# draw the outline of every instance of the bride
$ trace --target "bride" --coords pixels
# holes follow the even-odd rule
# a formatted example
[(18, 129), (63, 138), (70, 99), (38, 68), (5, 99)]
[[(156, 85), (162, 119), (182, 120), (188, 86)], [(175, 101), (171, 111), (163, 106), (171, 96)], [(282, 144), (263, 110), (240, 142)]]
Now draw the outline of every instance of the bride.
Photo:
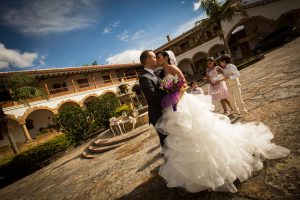
[[(262, 123), (243, 123), (232, 124), (226, 116), (214, 113), (211, 111), (214, 107), (211, 103), (211, 97), (207, 95), (193, 95), (183, 92), (180, 100), (177, 105), (177, 111), (173, 111), (172, 106), (165, 108), (162, 116), (155, 127), (163, 133), (167, 135), (163, 151), (166, 161), (161, 167), (159, 173), (167, 182), (167, 187), (182, 187), (191, 192), (197, 192), (205, 190), (238, 192), (233, 183), (236, 179), (243, 181), (248, 179), (253, 171), (263, 169), (263, 159), (275, 159), (288, 156), (290, 151), (271, 142), (273, 135), (268, 127)], [(184, 75), (176, 65), (176, 59), (172, 52), (159, 52), (157, 55), (157, 61), (158, 65), (163, 67), (165, 75), (164, 79), (171, 78), (176, 75), (180, 78), (184, 80)]]

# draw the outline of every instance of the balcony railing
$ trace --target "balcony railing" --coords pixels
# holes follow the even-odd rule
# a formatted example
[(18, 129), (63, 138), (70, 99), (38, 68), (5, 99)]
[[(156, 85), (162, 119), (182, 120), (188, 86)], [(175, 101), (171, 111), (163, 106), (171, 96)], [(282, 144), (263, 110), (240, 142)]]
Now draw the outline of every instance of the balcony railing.
[[(91, 90), (94, 89), (103, 87), (116, 85), (116, 86), (122, 83), (126, 84), (128, 82), (132, 81), (137, 80), (137, 75), (131, 75), (133, 76), (129, 76), (117, 78), (108, 79), (103, 81), (98, 81), (85, 83), (83, 84), (74, 84), (74, 86), (64, 87), (53, 89), (46, 89), (48, 96), (47, 98), (51, 98), (55, 97), (62, 96), (74, 93)], [(23, 104), (22, 102), (12, 101), (3, 101), (5, 102), (0, 102), (0, 104), (3, 108)], [(45, 97), (38, 97), (36, 98), (31, 98), (26, 100), (28, 103), (41, 100), (46, 99)], [(123, 78), (123, 82), (121, 81)]]
[(217, 37), (219, 35), (216, 33), (212, 33), (212, 35), (204, 39), (199, 39), (198, 41), (189, 43), (190, 44), (186, 47), (182, 49), (182, 48), (175, 50), (174, 52), (176, 56), (180, 55), (186, 52), (203, 44)]

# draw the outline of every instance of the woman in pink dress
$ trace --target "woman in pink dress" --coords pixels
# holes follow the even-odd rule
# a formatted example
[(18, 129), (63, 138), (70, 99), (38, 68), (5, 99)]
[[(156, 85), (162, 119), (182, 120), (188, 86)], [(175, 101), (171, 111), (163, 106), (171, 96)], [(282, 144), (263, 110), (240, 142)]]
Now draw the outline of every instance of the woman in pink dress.
[(218, 77), (218, 76), (222, 76), (223, 72), (223, 69), (215, 64), (215, 61), (213, 57), (209, 57), (206, 59), (208, 68), (207, 71), (206, 75), (206, 79), (210, 85), (209, 89), (209, 93), (212, 97), (212, 100), (215, 101), (220, 101), (224, 111), (224, 114), (229, 114), (227, 110), (226, 103), (233, 111), (233, 107), (232, 109), (229, 99), (228, 101), (228, 91), (227, 87), (226, 82), (222, 80), (220, 81)]

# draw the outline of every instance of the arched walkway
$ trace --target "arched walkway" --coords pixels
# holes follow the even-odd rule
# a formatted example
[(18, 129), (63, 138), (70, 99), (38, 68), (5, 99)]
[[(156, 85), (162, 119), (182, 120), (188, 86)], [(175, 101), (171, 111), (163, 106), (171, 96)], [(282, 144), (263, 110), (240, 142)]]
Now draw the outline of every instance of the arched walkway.
[(251, 50), (255, 45), (259, 41), (265, 37), (267, 35), (275, 30), (276, 28), (275, 22), (262, 16), (254, 16), (252, 17), (248, 17), (244, 18), (231, 29), (226, 37), (226, 40), (233, 55), (235, 59), (239, 59), (251, 56)]
[(220, 56), (225, 53), (225, 46), (222, 44), (217, 44), (213, 46), (210, 48), (208, 55), (213, 57), (216, 58)]
[(103, 92), (100, 96), (100, 97), (106, 95), (110, 95), (108, 94), (112, 95), (115, 95), (116, 97), (116, 93), (112, 90), (107, 90)]
[(184, 59), (180, 61), (179, 60), (178, 66), (182, 71), (185, 74), (190, 75), (194, 75), (194, 71), (192, 61), (191, 59), (186, 59), (188, 58)]
[(300, 9), (293, 9), (295, 10), (291, 10), (281, 15), (275, 22), (278, 28), (281, 28), (287, 26), (296, 26), (299, 30), (300, 28)]
[(86, 97), (83, 99), (81, 104), (85, 107), (86, 107), (91, 103), (94, 101), (95, 101), (99, 98), (94, 94), (90, 95)]
[(48, 127), (49, 125), (53, 124), (54, 113), (52, 111), (44, 109), (37, 109), (39, 110), (35, 110), (28, 115), (25, 120), (27, 129), (29, 131), (31, 138), (35, 138), (39, 133), (43, 131), (43, 129)]
[(195, 72), (196, 74), (201, 73), (199, 74), (204, 75), (206, 70), (206, 59), (208, 55), (206, 52), (198, 52), (196, 53), (195, 53), (192, 60), (193, 60)]
[(80, 104), (74, 101), (66, 100), (68, 101), (60, 102), (62, 103), (58, 105), (58, 110), (57, 108), (58, 112), (61, 112), (64, 108), (71, 107), (80, 107)]

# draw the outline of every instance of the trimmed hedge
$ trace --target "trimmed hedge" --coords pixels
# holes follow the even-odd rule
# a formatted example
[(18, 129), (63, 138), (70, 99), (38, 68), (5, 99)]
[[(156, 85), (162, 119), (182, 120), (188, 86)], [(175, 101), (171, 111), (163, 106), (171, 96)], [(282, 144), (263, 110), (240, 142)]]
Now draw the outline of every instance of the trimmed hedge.
[(68, 139), (66, 135), (64, 134), (55, 137), (44, 143), (34, 147), (22, 152), (14, 157), (0, 164), (0, 174), (1, 186), (13, 181), (21, 178), (35, 171), (51, 160), (56, 154), (65, 150), (72, 144), (72, 140)]

